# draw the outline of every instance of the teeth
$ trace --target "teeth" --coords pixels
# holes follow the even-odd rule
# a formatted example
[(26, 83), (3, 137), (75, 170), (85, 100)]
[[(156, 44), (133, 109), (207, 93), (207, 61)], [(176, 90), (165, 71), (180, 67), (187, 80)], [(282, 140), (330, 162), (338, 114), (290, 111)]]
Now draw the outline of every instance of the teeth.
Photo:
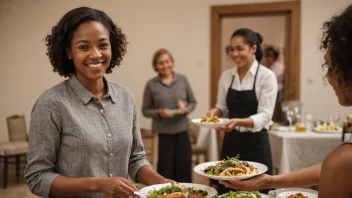
[(100, 63), (96, 64), (88, 64), (89, 68), (90, 67), (96, 68), (101, 66), (102, 64), (103, 63)]

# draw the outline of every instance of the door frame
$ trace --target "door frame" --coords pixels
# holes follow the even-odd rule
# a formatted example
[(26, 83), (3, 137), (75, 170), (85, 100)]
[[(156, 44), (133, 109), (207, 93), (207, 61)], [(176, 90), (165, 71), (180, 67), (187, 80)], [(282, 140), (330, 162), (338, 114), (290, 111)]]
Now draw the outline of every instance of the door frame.
[(300, 96), (300, 64), (301, 36), (301, 4), (300, 0), (294, 1), (251, 4), (229, 5), (211, 6), (211, 23), (210, 27), (211, 37), (210, 64), (211, 62), (210, 71), (210, 108), (215, 107), (217, 95), (218, 83), (221, 73), (221, 53), (224, 51), (221, 48), (221, 19), (223, 18), (243, 16), (264, 16), (283, 15), (288, 15), (286, 34), (286, 44), (284, 53), (285, 55), (285, 69), (284, 78), (285, 82), (284, 87), (284, 100), (299, 100)]

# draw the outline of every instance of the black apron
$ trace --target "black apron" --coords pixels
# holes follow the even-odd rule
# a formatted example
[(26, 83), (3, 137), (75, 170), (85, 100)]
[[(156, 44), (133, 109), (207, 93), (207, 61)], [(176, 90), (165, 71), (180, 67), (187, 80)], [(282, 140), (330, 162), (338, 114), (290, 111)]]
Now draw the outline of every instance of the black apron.
[[(240, 156), (240, 160), (258, 162), (266, 165), (268, 168), (267, 174), (272, 174), (272, 160), (270, 147), (267, 130), (264, 127), (261, 131), (257, 132), (240, 132), (234, 129), (230, 132), (225, 132), (223, 140), (222, 148), (221, 153), (221, 159), (227, 159), (227, 157), (235, 157), (238, 153)], [(252, 115), (257, 114), (258, 102), (256, 97), (255, 88), (258, 70), (259, 70), (259, 62), (258, 67), (256, 71), (252, 90), (239, 91), (231, 89), (234, 79), (233, 75), (231, 83), (229, 87), (226, 100), (227, 106), (229, 110), (229, 118), (247, 118)], [(229, 191), (229, 189), (224, 188), (220, 188), (219, 191)], [(227, 192), (218, 192), (222, 194)]]

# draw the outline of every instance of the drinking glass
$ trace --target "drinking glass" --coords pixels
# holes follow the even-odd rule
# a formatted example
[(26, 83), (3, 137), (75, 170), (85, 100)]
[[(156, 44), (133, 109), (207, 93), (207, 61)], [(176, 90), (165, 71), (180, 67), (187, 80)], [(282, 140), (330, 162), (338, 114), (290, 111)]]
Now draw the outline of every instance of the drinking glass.
[(338, 113), (333, 114), (335, 115), (330, 115), (329, 118), (329, 122), (335, 124), (335, 125), (340, 126), (341, 122), (340, 124), (340, 117)]
[(286, 117), (289, 123), (289, 132), (292, 132), (292, 125), (294, 114), (294, 112), (290, 110), (286, 111)]

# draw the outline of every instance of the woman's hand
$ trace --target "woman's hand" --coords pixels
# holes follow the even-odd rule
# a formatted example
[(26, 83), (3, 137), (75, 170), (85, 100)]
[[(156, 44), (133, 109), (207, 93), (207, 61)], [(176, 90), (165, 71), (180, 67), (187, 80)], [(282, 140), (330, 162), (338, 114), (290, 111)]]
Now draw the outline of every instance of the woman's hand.
[(105, 182), (102, 183), (100, 191), (102, 193), (109, 198), (127, 198), (131, 196), (132, 196), (134, 191), (137, 191), (137, 189), (132, 183), (132, 182), (124, 178), (120, 177), (113, 177), (105, 179)]
[(162, 182), (165, 183), (169, 183), (173, 184), (177, 183), (177, 182), (171, 179), (166, 179)]
[(272, 182), (272, 176), (265, 174), (263, 174), (246, 180), (235, 180), (225, 181), (223, 180), (219, 182), (219, 183), (224, 185), (225, 187), (234, 189), (239, 190), (248, 191), (252, 191), (256, 190), (272, 188), (270, 186)]
[(209, 110), (206, 115), (208, 117), (215, 117), (213, 116), (221, 117), (222, 115), (222, 111), (218, 108), (213, 108)]
[(239, 125), (239, 123), (240, 119), (234, 118), (235, 119), (230, 119), (227, 124), (219, 128), (222, 130), (227, 131), (225, 132), (230, 132), (232, 130), (237, 126)]
[(168, 118), (172, 117), (172, 116), (169, 111), (168, 109), (159, 109), (159, 115), (163, 118)]

